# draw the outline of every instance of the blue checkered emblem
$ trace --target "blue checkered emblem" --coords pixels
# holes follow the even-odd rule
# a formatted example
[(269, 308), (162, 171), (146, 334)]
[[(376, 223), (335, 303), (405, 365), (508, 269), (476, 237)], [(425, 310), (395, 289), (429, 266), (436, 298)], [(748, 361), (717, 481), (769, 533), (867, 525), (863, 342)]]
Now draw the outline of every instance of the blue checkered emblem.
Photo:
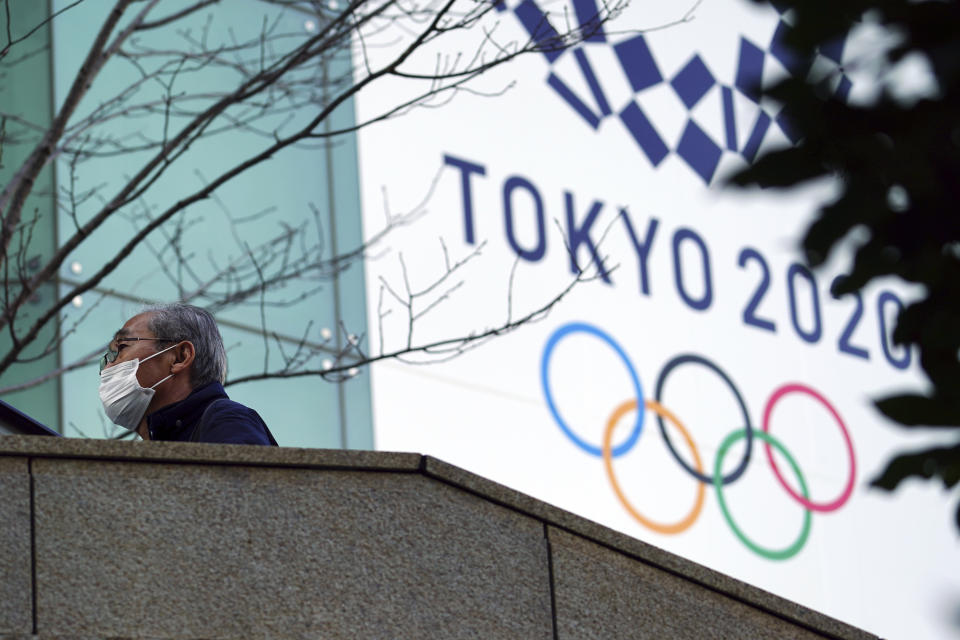
[[(583, 33), (589, 34), (578, 47), (562, 49), (555, 46), (559, 36), (535, 0), (522, 0), (512, 11), (534, 42), (543, 46), (543, 54), (551, 67), (546, 83), (590, 128), (597, 129), (605, 118), (617, 118), (650, 163), (656, 168), (673, 152), (707, 184), (711, 184), (724, 153), (735, 153), (752, 163), (769, 132), (776, 126), (794, 144), (798, 139), (786, 115), (761, 104), (759, 92), (767, 56), (775, 58), (786, 71), (796, 77), (806, 77), (814, 61), (799, 59), (783, 42), (791, 27), (784, 17), (784, 8), (772, 3), (780, 16), (772, 37), (765, 48), (741, 36), (737, 56), (735, 76), (726, 83), (716, 77), (700, 54), (696, 53), (681, 67), (668, 74), (657, 63), (655, 54), (642, 34), (613, 42), (596, 22), (598, 11), (595, 0), (573, 0), (575, 14)], [(587, 54), (592, 47), (611, 47), (634, 95), (625, 105), (611, 105)], [(686, 121), (679, 136), (668, 139), (644, 106), (646, 97), (664, 86), (668, 86), (686, 109)], [(846, 101), (852, 85), (842, 69), (843, 40), (819, 49), (818, 57), (836, 68), (835, 96)], [(719, 91), (723, 131), (713, 135), (698, 121), (697, 108), (711, 91)], [(591, 96), (577, 95), (553, 68), (564, 55), (573, 57)], [(738, 123), (734, 105), (736, 96), (743, 96), (755, 105), (753, 119)], [(508, 11), (502, 1), (497, 8), (501, 11)]]

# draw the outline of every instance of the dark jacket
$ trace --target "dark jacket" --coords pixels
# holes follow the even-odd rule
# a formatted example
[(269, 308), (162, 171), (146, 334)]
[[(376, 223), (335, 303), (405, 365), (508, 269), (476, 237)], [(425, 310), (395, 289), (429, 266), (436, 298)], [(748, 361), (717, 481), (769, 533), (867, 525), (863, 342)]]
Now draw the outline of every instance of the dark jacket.
[[(263, 421), (255, 411), (239, 403), (230, 400), (221, 384), (214, 382), (193, 390), (187, 398), (162, 408), (146, 416), (150, 439), (161, 441), (191, 441), (213, 443), (278, 445)], [(198, 438), (193, 437), (206, 407), (219, 398), (228, 399), (214, 405), (207, 416), (205, 428)]]

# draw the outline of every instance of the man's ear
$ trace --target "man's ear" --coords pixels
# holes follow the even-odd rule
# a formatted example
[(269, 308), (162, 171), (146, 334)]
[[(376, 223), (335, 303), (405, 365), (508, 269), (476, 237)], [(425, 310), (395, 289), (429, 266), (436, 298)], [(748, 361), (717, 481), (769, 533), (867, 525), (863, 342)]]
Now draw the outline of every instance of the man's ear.
[(193, 362), (195, 357), (195, 348), (191, 341), (184, 341), (177, 345), (173, 352), (175, 356), (175, 360), (171, 367), (171, 373), (174, 374), (180, 373), (189, 369)]

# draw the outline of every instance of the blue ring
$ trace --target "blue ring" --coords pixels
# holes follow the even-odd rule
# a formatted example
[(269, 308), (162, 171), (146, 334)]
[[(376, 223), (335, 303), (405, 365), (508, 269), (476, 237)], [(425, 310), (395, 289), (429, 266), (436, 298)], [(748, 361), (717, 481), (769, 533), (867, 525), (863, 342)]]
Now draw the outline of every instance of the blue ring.
[(591, 334), (601, 339), (616, 352), (627, 368), (633, 385), (637, 400), (636, 422), (628, 439), (612, 450), (613, 457), (621, 456), (633, 447), (641, 434), (645, 412), (642, 388), (636, 372), (629, 358), (617, 342), (602, 330), (590, 324), (575, 322), (560, 326), (548, 340), (545, 346), (541, 362), (541, 381), (545, 397), (552, 416), (563, 432), (579, 447), (586, 452), (596, 457), (602, 457), (602, 448), (586, 442), (573, 432), (560, 415), (550, 392), (548, 370), (550, 357), (555, 346), (566, 335), (579, 332)]

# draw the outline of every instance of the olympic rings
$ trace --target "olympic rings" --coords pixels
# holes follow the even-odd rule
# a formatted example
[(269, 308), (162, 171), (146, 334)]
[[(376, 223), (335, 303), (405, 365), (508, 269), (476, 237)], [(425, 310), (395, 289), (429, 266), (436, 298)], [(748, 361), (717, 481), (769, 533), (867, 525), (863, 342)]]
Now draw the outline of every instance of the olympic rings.
[[(745, 402), (734, 382), (718, 365), (699, 355), (685, 354), (674, 357), (663, 367), (657, 381), (654, 400), (644, 400), (640, 381), (634, 366), (621, 346), (607, 333), (595, 326), (579, 322), (563, 325), (555, 330), (546, 343), (541, 361), (541, 383), (550, 413), (563, 432), (571, 441), (588, 454), (603, 458), (606, 474), (617, 498), (628, 513), (645, 527), (662, 534), (678, 534), (691, 527), (702, 512), (706, 483), (715, 487), (722, 515), (738, 539), (754, 553), (772, 560), (783, 560), (795, 556), (806, 543), (811, 529), (812, 511), (825, 512), (835, 511), (845, 504), (852, 494), (856, 476), (856, 460), (851, 436), (838, 412), (824, 396), (809, 386), (797, 383), (782, 385), (771, 395), (765, 406), (761, 431), (753, 427)], [(561, 339), (572, 333), (586, 333), (599, 338), (612, 348), (627, 368), (637, 398), (620, 403), (609, 417), (603, 434), (601, 447), (591, 445), (574, 432), (561, 417), (549, 385), (549, 362), (554, 349)], [(812, 397), (827, 408), (838, 424), (845, 441), (850, 463), (850, 476), (840, 496), (830, 502), (815, 502), (811, 500), (804, 476), (794, 458), (769, 431), (774, 407), (783, 396), (796, 391)], [(646, 409), (656, 414), (661, 434), (671, 454), (684, 469), (699, 480), (697, 496), (692, 510), (680, 522), (664, 524), (655, 522), (644, 516), (628, 501), (614, 474), (612, 460), (630, 450), (637, 442), (641, 434)], [(767, 458), (778, 481), (789, 494), (805, 508), (804, 525), (797, 539), (784, 549), (767, 549), (756, 544), (743, 533), (730, 515), (724, 495), (724, 487), (740, 478), (750, 462), (754, 435), (764, 442)], [(744, 427), (726, 436), (718, 451), (711, 476), (706, 475), (694, 440), (677, 416), (660, 403), (667, 376), (677, 367), (687, 363), (701, 364), (715, 372), (731, 389), (742, 413)], [(692, 452), (694, 463), (693, 467), (679, 456), (666, 430), (664, 418), (676, 426)], [(741, 439), (747, 439), (744, 456), (736, 468), (726, 476), (721, 475), (723, 460), (732, 444)], [(619, 420), (631, 410), (636, 410), (637, 416), (632, 430), (626, 441), (612, 448), (612, 434)], [(798, 479), (801, 491), (797, 492), (786, 483), (773, 456), (771, 447), (777, 449), (786, 459)]]
[[(660, 524), (645, 517), (634, 508), (623, 493), (616, 479), (612, 465), (611, 444), (613, 430), (622, 416), (637, 407), (635, 400), (628, 400), (617, 407), (608, 420), (603, 439), (603, 458), (607, 475), (617, 497), (625, 509), (641, 524), (654, 531), (665, 534), (674, 534), (682, 532), (691, 526), (699, 516), (703, 506), (705, 495), (705, 485), (697, 482), (697, 495), (694, 506), (690, 513), (677, 523), (671, 524)], [(672, 413), (653, 400), (649, 400), (645, 403), (647, 409), (659, 416), (664, 416), (674, 424), (681, 433), (690, 448), (698, 471), (702, 469), (702, 463), (697, 449), (688, 431)]]
[[(554, 419), (566, 435), (578, 446), (586, 452), (599, 458), (603, 455), (601, 448), (588, 443), (575, 434), (559, 414), (550, 391), (548, 371), (550, 357), (555, 346), (565, 336), (572, 333), (585, 333), (596, 336), (608, 344), (617, 354), (627, 367), (638, 403), (642, 401), (643, 395), (639, 379), (631, 361), (621, 347), (614, 339), (597, 327), (584, 323), (571, 323), (562, 326), (554, 332), (546, 344), (541, 361), (541, 381), (549, 409)], [(645, 411), (639, 410), (634, 427), (626, 441), (613, 449), (613, 456), (617, 457), (629, 451), (635, 444), (641, 434)]]
[(764, 413), (762, 430), (769, 433), (770, 425), (770, 420), (774, 406), (779, 399), (788, 393), (799, 392), (809, 395), (816, 399), (827, 408), (837, 422), (846, 443), (850, 468), (850, 474), (846, 485), (840, 496), (834, 500), (826, 503), (815, 503), (810, 500), (808, 495), (800, 496), (784, 480), (774, 458), (768, 441), (765, 446), (767, 457), (779, 482), (789, 494), (801, 504), (808, 509), (821, 512), (829, 512), (838, 509), (845, 504), (852, 494), (855, 482), (856, 468), (855, 454), (849, 433), (842, 419), (828, 400), (815, 390), (805, 385), (795, 383), (785, 385), (776, 390), (768, 401)]
[[(712, 362), (703, 357), (691, 354), (676, 356), (664, 366), (657, 381), (655, 393), (655, 398), (658, 403), (662, 402), (662, 393), (664, 384), (669, 373), (678, 366), (689, 362), (702, 364), (717, 373), (727, 384), (733, 392), (742, 412), (746, 435), (746, 448), (743, 458), (735, 470), (722, 478), (722, 484), (728, 484), (738, 479), (744, 472), (750, 460), (752, 450), (753, 428), (750, 421), (749, 413), (741, 394), (725, 372)], [(658, 415), (657, 420), (664, 439), (669, 450), (679, 464), (691, 474), (702, 482), (709, 484), (713, 483), (714, 479), (693, 469), (689, 465), (676, 451), (667, 433), (662, 417)]]
[[(739, 430), (729, 435), (723, 442), (718, 451), (715, 463), (714, 476), (714, 486), (716, 490), (719, 504), (724, 517), (735, 534), (746, 546), (759, 555), (772, 560), (784, 560), (796, 555), (804, 545), (809, 535), (812, 519), (810, 510), (805, 510), (803, 527), (799, 536), (791, 545), (782, 550), (769, 550), (757, 545), (745, 536), (733, 520), (730, 514), (723, 496), (723, 484), (720, 480), (719, 476), (724, 456), (731, 445), (738, 440), (744, 437), (746, 430)], [(799, 480), (802, 490), (805, 496), (809, 495), (804, 478), (796, 462), (779, 441), (767, 432), (758, 432), (755, 436), (765, 441), (767, 448), (772, 444), (787, 460)]]

